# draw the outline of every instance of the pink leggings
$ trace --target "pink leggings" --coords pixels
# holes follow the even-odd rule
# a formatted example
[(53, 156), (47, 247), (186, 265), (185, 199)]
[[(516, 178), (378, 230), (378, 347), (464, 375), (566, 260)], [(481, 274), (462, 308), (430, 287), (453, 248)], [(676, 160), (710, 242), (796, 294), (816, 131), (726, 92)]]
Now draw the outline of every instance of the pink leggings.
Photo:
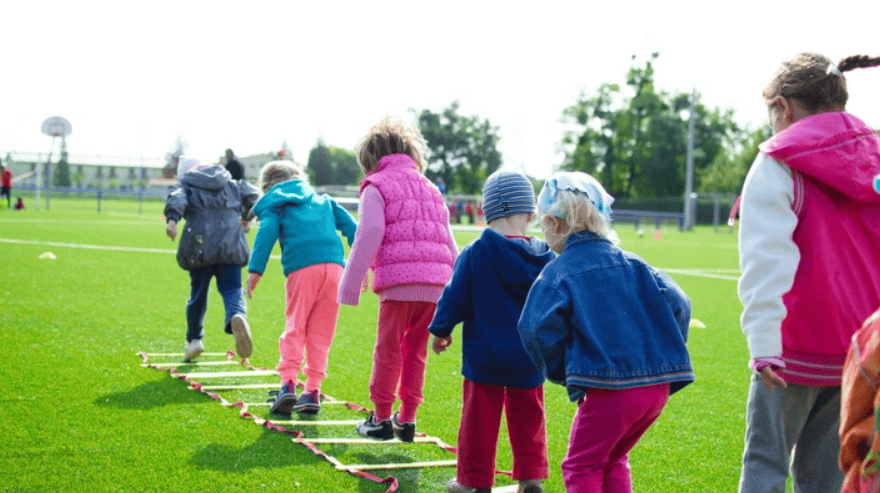
[(632, 487), (628, 453), (659, 416), (666, 404), (669, 394), (669, 383), (621, 390), (590, 389), (580, 405), (573, 421), (568, 453), (562, 463), (563, 478), (567, 493), (631, 493)]
[(282, 382), (296, 381), (298, 372), (302, 366), (304, 350), (307, 362), (303, 371), (306, 376), (306, 390), (316, 391), (320, 390), (322, 380), (327, 377), (326, 370), (329, 352), (335, 333), (339, 309), (337, 294), (343, 270), (341, 265), (334, 263), (325, 263), (308, 266), (290, 273), (286, 285), (287, 298), (285, 331), (279, 339), (280, 360), (276, 368), (280, 375)]
[(436, 303), (416, 301), (407, 301), (385, 300), (380, 303), (376, 345), (374, 351), (374, 360), (370, 382), (370, 398), (375, 406), (376, 419), (386, 419), (391, 417), (392, 409), (396, 396), (401, 400), (398, 419), (402, 422), (415, 422), (418, 407), (423, 400), (423, 391), (427, 358), (427, 347), (430, 334), (427, 329), (434, 315)]

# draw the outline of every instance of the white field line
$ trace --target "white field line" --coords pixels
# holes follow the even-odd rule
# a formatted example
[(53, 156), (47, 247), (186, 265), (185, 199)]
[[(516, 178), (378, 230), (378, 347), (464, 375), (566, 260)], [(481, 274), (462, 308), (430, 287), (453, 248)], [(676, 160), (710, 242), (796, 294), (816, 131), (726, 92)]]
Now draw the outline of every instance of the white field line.
[(19, 218), (0, 218), (0, 223), (17, 223), (56, 224), (77, 224), (81, 225), (85, 224), (108, 225), (134, 225), (157, 226), (161, 228), (163, 224), (161, 218), (154, 221), (107, 220), (91, 221), (51, 219)]
[(732, 281), (739, 281), (739, 270), (727, 269), (677, 269), (663, 268), (662, 270), (671, 274), (675, 274), (699, 277)]
[[(159, 249), (153, 248), (131, 247), (73, 243), (25, 240), (10, 238), (0, 238), (0, 243), (2, 243), (56, 247), (61, 248), (71, 248), (115, 251), (139, 253), (153, 253), (174, 254), (178, 253), (176, 249)], [(274, 260), (279, 260), (282, 258), (278, 255), (272, 255), (270, 258)]]

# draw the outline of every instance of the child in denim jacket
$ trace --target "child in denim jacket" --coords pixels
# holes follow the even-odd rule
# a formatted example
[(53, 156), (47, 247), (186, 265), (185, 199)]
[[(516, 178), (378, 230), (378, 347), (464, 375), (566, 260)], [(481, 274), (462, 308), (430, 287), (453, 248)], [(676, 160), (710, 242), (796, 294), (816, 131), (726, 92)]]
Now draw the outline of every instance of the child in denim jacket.
[(527, 352), (550, 381), (566, 386), (571, 401), (580, 403), (572, 427), (568, 452), (562, 464), (563, 476), (567, 491), (589, 492), (632, 491), (628, 453), (661, 413), (670, 395), (695, 380), (686, 344), (691, 302), (668, 275), (648, 265), (640, 257), (615, 247), (616, 235), (610, 228), (610, 206), (613, 200), (595, 179), (581, 172), (558, 172), (546, 181), (538, 199), (538, 209), (547, 243), (559, 256), (547, 265), (530, 290), (518, 328)]

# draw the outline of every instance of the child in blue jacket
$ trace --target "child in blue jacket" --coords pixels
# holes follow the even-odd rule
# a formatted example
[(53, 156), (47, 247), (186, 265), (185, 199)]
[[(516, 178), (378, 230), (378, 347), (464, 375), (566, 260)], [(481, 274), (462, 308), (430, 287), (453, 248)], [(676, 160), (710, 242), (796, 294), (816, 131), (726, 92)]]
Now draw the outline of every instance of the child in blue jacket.
[(580, 403), (572, 427), (568, 452), (562, 464), (563, 476), (567, 491), (590, 492), (630, 492), (631, 482), (628, 453), (660, 414), (670, 395), (695, 380), (686, 344), (691, 302), (670, 277), (646, 264), (640, 257), (615, 247), (616, 236), (610, 228), (610, 206), (613, 200), (593, 177), (580, 172), (558, 172), (546, 181), (538, 199), (538, 209), (547, 243), (560, 256), (546, 266), (529, 293), (518, 328), (527, 351), (549, 381), (566, 386), (571, 400)]
[(547, 478), (548, 466), (543, 399), (543, 375), (527, 355), (516, 329), (530, 287), (546, 264), (556, 257), (543, 240), (527, 237), (527, 229), (534, 216), (534, 188), (523, 174), (500, 170), (489, 177), (484, 186), (483, 207), (488, 226), (479, 238), (466, 247), (457, 259), (451, 280), (444, 290), (429, 330), (434, 336), (432, 344), (435, 353), (443, 352), (452, 342), (451, 333), (457, 324), (462, 323), (463, 377), (463, 399), (458, 442), (457, 477), (448, 484), (448, 493), (489, 492), (494, 482), (497, 444), (502, 410), (506, 412), (513, 458), (512, 478), (520, 481), (519, 493), (540, 493), (542, 480)]

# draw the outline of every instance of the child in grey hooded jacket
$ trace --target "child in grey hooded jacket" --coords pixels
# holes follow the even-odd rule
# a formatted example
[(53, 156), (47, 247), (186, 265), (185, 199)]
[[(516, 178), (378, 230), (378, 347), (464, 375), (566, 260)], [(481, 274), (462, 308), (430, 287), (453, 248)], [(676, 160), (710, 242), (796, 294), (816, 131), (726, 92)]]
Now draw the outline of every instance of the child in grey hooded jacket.
[(181, 218), (186, 219), (177, 254), (177, 261), (181, 268), (189, 271), (191, 280), (191, 294), (186, 306), (187, 327), (185, 360), (196, 359), (204, 350), (202, 340), (205, 335), (203, 325), (211, 279), (216, 277), (217, 288), (223, 298), (226, 314), (224, 331), (235, 336), (237, 354), (244, 359), (252, 354), (250, 330), (246, 320), (246, 304), (241, 284), (241, 267), (248, 264), (250, 253), (244, 233), (245, 219), (258, 198), (258, 189), (243, 181), (232, 180), (228, 171), (218, 164), (202, 164), (198, 160), (181, 157), (178, 166), (179, 182), (170, 187), (165, 206), (166, 234), (174, 241), (178, 233), (177, 224)]

